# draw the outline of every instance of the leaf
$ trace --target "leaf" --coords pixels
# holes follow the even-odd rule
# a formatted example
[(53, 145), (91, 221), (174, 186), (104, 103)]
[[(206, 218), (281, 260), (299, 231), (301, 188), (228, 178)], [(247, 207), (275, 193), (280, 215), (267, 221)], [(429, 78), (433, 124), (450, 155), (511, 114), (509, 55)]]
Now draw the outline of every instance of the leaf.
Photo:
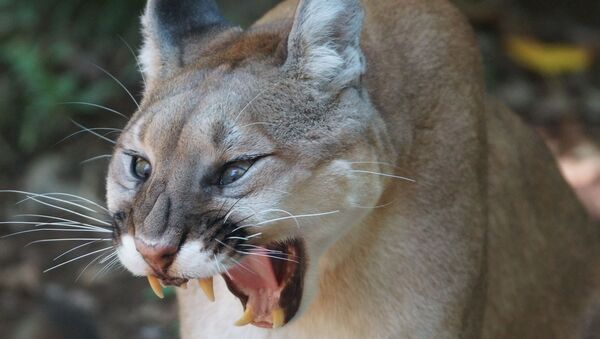
[(512, 36), (506, 40), (506, 46), (509, 57), (518, 64), (530, 70), (546, 76), (555, 76), (568, 73), (572, 73), (585, 71), (591, 66), (593, 59), (593, 54), (590, 50), (580, 46), (563, 43), (543, 43), (533, 39), (524, 37)]

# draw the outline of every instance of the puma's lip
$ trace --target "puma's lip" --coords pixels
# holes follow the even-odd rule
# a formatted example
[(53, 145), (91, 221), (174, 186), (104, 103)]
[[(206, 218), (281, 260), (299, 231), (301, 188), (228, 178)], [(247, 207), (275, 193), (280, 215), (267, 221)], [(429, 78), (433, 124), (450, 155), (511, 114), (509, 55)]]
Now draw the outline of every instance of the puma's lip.
[[(187, 290), (188, 284), (189, 279), (182, 278), (162, 277), (160, 278), (154, 275), (147, 275), (148, 282), (151, 288), (154, 293), (158, 298), (163, 299), (164, 297), (163, 286), (176, 286)], [(210, 301), (215, 301), (215, 297), (213, 287), (213, 277), (205, 278), (198, 279), (199, 286), (206, 296)]]
[(289, 241), (276, 243), (250, 251), (241, 261), (238, 265), (228, 270), (223, 276), (230, 291), (242, 302), (245, 311), (242, 316), (235, 324), (241, 326), (248, 324), (268, 328), (277, 328), (282, 326), (292, 319), (298, 310), (302, 298), (306, 260), (304, 247), (301, 241), (296, 239)]
[[(274, 243), (263, 247), (257, 246), (247, 252), (238, 265), (231, 268), (222, 275), (229, 289), (241, 302), (244, 307), (244, 312), (239, 320), (235, 322), (235, 326), (243, 326), (248, 324), (268, 328), (278, 328), (284, 325), (294, 317), (299, 308), (303, 293), (304, 276), (306, 267), (306, 259), (304, 246), (301, 240), (295, 240)], [(162, 286), (171, 285), (186, 288), (189, 279), (166, 277), (157, 277), (153, 275), (147, 275), (150, 286), (156, 295), (162, 299), (164, 295)], [(199, 286), (210, 301), (215, 301), (212, 277), (198, 279)]]

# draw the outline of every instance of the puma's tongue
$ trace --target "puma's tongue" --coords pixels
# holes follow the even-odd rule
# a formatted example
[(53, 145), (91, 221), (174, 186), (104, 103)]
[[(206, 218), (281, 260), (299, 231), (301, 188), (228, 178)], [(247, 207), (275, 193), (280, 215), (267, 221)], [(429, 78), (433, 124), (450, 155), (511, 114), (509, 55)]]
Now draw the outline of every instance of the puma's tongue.
[(236, 290), (247, 297), (246, 308), (246, 312), (251, 314), (249, 318), (253, 324), (263, 327), (273, 327), (273, 311), (279, 310), (279, 299), (285, 284), (280, 285), (272, 260), (268, 256), (267, 250), (257, 250), (248, 255), (236, 266), (232, 268), (227, 272), (227, 276), (232, 284), (234, 285)]
[(246, 256), (239, 264), (228, 271), (228, 275), (233, 283), (238, 287), (242, 288), (243, 293), (247, 289), (253, 290), (266, 289), (276, 289), (278, 285), (273, 266), (265, 250), (258, 251), (253, 251), (251, 255)]

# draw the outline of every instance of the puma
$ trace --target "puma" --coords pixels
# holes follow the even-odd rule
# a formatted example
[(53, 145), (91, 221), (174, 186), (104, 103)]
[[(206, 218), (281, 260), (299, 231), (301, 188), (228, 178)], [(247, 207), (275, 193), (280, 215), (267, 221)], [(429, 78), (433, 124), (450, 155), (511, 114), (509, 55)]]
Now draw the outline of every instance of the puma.
[(140, 58), (147, 83), (141, 105), (118, 140), (107, 178), (107, 203), (115, 224), (114, 240), (121, 262), (133, 275), (146, 276), (159, 297), (162, 292), (160, 284), (178, 286), (182, 338), (600, 338), (599, 267), (600, 231), (588, 218), (560, 174), (543, 142), (512, 113), (485, 93), (480, 57), (470, 28), (459, 12), (444, 0), (307, 0), (283, 2), (246, 31), (225, 22), (213, 0), (149, 0), (142, 20), (145, 39)]

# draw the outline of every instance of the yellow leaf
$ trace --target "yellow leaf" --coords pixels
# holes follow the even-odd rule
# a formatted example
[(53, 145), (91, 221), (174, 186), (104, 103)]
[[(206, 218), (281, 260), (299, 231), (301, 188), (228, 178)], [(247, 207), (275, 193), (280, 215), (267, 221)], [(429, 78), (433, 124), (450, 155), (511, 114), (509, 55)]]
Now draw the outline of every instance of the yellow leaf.
[(559, 43), (544, 43), (528, 38), (512, 36), (507, 39), (507, 50), (511, 59), (522, 66), (543, 75), (553, 76), (567, 73), (580, 72), (588, 69), (592, 62), (592, 54), (590, 50), (579, 46)]

